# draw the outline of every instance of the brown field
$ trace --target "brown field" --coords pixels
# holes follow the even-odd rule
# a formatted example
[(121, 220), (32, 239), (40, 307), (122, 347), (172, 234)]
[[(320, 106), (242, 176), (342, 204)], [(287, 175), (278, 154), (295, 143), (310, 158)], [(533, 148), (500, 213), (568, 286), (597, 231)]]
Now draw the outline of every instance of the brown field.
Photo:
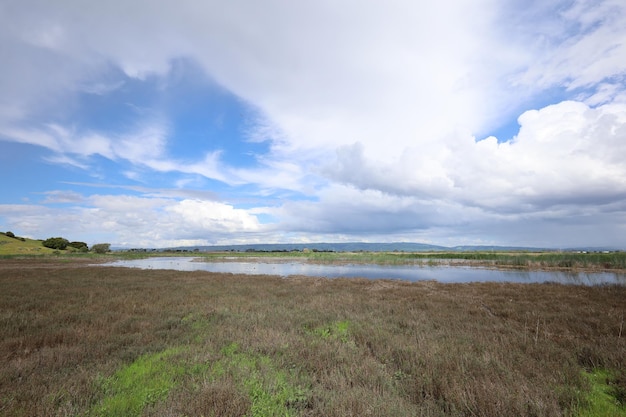
[(611, 376), (611, 394), (623, 411), (626, 400), (626, 286), (589, 287), (548, 284), (449, 284), (292, 277), (251, 276), (87, 266), (86, 261), (22, 260), (0, 259), (0, 416), (91, 416), (96, 415), (193, 416), (568, 416), (583, 414), (591, 405), (592, 386), (584, 371), (606, 370)]

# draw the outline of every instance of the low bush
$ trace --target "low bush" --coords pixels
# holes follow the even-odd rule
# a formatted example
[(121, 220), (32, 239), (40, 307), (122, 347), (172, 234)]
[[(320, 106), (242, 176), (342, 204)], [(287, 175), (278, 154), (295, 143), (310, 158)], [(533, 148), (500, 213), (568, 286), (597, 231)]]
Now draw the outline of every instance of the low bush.
[(68, 246), (76, 249), (80, 251), (88, 251), (88, 247), (87, 243), (78, 241), (73, 241), (68, 244)]
[(67, 239), (60, 237), (52, 237), (54, 238), (49, 238), (45, 240), (42, 242), (43, 246), (49, 248), (59, 250), (65, 250), (69, 244), (70, 243)]
[(97, 243), (99, 244), (94, 244), (91, 249), (94, 252), (98, 254), (102, 254), (106, 253), (110, 251), (110, 244), (106, 243)]

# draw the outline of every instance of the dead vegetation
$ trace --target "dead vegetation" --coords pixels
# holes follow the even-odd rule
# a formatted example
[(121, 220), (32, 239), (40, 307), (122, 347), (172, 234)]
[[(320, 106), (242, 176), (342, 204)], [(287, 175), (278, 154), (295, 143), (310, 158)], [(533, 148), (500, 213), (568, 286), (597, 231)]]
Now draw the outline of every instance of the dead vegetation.
[(548, 284), (440, 284), (432, 282), (412, 283), (350, 279), (289, 278), (80, 266), (70, 263), (44, 264), (23, 260), (0, 261), (0, 415), (17, 416), (101, 415), (101, 405), (111, 393), (103, 388), (119, 370), (153, 354), (176, 349), (173, 385), (155, 398), (147, 398), (138, 415), (173, 416), (278, 415), (277, 408), (267, 408), (264, 415), (259, 398), (266, 394), (283, 415), (320, 416), (570, 416), (585, 407), (589, 386), (581, 371), (607, 368), (618, 374), (616, 381), (625, 381), (626, 344), (623, 323), (626, 310), (626, 287), (614, 286), (591, 287)]

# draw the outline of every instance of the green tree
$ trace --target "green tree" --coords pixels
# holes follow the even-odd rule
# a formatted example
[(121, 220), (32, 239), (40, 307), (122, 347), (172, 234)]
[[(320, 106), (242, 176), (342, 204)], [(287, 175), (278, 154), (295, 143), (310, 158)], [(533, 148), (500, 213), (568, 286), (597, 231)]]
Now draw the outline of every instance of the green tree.
[(80, 251), (84, 251), (88, 250), (88, 246), (87, 243), (78, 241), (74, 241), (69, 243), (69, 246), (79, 250)]
[(49, 238), (45, 240), (42, 242), (43, 246), (53, 249), (62, 250), (66, 249), (70, 242), (66, 239), (61, 237), (52, 237), (54, 238)]
[(109, 252), (110, 250), (110, 244), (108, 243), (101, 243), (97, 244), (94, 244), (91, 249), (94, 252), (99, 254), (103, 254)]
[(15, 236), (13, 232), (9, 231), (8, 231), (4, 234), (8, 237), (15, 238)]

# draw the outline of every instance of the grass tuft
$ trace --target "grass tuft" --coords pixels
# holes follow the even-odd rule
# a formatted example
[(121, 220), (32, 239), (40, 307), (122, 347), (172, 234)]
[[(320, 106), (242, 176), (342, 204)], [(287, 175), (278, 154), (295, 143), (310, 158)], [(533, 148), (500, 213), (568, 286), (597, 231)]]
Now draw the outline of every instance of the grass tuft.
[(339, 340), (344, 343), (346, 343), (350, 340), (349, 335), (350, 320), (343, 320), (341, 321), (337, 321), (327, 325), (318, 326), (309, 332), (323, 339), (332, 339)]

